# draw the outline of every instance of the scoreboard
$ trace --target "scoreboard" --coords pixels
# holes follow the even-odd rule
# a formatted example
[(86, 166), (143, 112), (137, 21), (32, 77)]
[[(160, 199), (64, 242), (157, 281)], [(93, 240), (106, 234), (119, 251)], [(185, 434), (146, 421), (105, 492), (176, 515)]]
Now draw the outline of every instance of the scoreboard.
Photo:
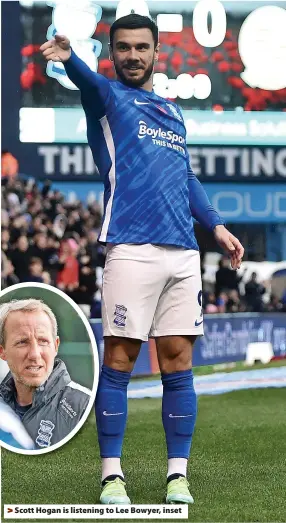
[[(286, 120), (285, 116), (286, 100), (286, 2), (253, 1), (249, 2), (225, 2), (217, 0), (200, 0), (193, 2), (187, 1), (171, 2), (149, 1), (148, 6), (152, 17), (158, 24), (160, 32), (160, 58), (154, 73), (154, 90), (159, 95), (176, 101), (182, 109), (186, 122), (189, 144), (223, 145), (286, 145)], [(84, 114), (81, 108), (79, 91), (66, 76), (62, 64), (49, 64), (47, 68), (39, 52), (39, 47), (47, 37), (51, 38), (56, 31), (70, 37), (74, 50), (95, 70), (115, 80), (113, 68), (108, 59), (109, 28), (115, 19), (118, 2), (89, 0), (84, 2), (49, 0), (45, 2), (21, 2), (21, 21), (23, 34), (21, 83), (22, 93), (20, 116), (20, 141), (26, 143), (84, 143), (86, 126)], [(43, 122), (40, 131), (34, 123), (39, 121)]]

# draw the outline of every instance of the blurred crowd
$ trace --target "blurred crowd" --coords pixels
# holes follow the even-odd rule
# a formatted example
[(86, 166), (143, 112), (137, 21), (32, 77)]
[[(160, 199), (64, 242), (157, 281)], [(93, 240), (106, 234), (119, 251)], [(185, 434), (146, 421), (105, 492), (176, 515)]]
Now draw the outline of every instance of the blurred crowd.
[(101, 212), (97, 202), (86, 206), (79, 201), (71, 203), (67, 202), (59, 191), (52, 188), (51, 182), (47, 181), (40, 187), (33, 179), (27, 180), (20, 179), (16, 176), (10, 176), (2, 179), (2, 229), (1, 238), (2, 260), (2, 289), (19, 282), (36, 282), (54, 285), (70, 296), (76, 303), (90, 305), (93, 314), (96, 318), (100, 313), (100, 295), (103, 269), (105, 260), (104, 248), (97, 241), (98, 233), (101, 221)]
[[(47, 181), (43, 184), (37, 184), (34, 179), (25, 180), (17, 176), (17, 167), (8, 156), (4, 167), (2, 155), (2, 167), (8, 170), (2, 179), (2, 231), (1, 238), (2, 260), (2, 289), (20, 282), (36, 282), (54, 285), (70, 296), (77, 304), (89, 306), (88, 315), (95, 318), (101, 317), (101, 297), (102, 275), (105, 259), (105, 249), (97, 241), (102, 216), (99, 204), (95, 202), (86, 206), (81, 201), (68, 202), (60, 192), (52, 187), (51, 181)], [(216, 274), (214, 289), (210, 292), (204, 292), (204, 312), (209, 314), (220, 313), (255, 312), (267, 312), (286, 311), (286, 291), (280, 300), (271, 294), (269, 299), (265, 301), (266, 285), (258, 282), (256, 273), (253, 273), (249, 281), (241, 282), (244, 278), (235, 271), (231, 270), (228, 257), (221, 256)]]
[(209, 314), (224, 313), (251, 312), (286, 312), (286, 293), (284, 293), (280, 301), (276, 295), (270, 293), (270, 300), (264, 300), (264, 297), (268, 291), (269, 282), (258, 282), (257, 273), (253, 272), (249, 280), (243, 283), (244, 274), (239, 276), (237, 272), (231, 269), (229, 259), (223, 255), (219, 262), (215, 277), (215, 285), (214, 292), (204, 292), (204, 312)]

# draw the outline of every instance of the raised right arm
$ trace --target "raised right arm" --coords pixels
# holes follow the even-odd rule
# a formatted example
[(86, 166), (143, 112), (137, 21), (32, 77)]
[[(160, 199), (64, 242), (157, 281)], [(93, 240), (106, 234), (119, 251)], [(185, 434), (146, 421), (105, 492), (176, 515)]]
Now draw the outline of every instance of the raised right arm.
[(45, 59), (63, 63), (67, 74), (71, 81), (79, 88), (86, 103), (92, 102), (95, 105), (100, 105), (102, 109), (108, 104), (111, 93), (110, 84), (108, 80), (103, 76), (94, 72), (75, 54), (70, 45), (70, 42), (68, 38), (62, 35), (55, 35), (55, 38), (42, 45), (40, 49), (42, 52)]
[(76, 55), (71, 48), (71, 54), (68, 60), (63, 63), (67, 74), (70, 79), (80, 90), (86, 99), (94, 99), (98, 97), (103, 105), (107, 105), (110, 93), (110, 82), (102, 75), (94, 72)]

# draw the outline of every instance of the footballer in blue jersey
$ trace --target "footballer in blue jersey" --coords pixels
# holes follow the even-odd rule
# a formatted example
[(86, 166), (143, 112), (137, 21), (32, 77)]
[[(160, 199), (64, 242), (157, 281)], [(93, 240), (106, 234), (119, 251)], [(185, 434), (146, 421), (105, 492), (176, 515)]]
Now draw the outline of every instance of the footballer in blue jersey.
[(194, 235), (193, 218), (206, 228), (212, 231), (218, 243), (229, 254), (234, 270), (240, 266), (244, 251), (239, 241), (225, 227), (223, 221), (209, 202), (204, 190), (191, 168), (186, 143), (186, 130), (181, 112), (177, 104), (156, 95), (153, 90), (153, 78), (154, 64), (159, 55), (158, 28), (151, 18), (132, 13), (115, 21), (110, 30), (110, 59), (113, 61), (118, 81), (111, 81), (99, 74), (92, 72), (73, 51), (67, 38), (59, 35), (40, 47), (46, 59), (63, 62), (68, 76), (80, 90), (82, 103), (87, 122), (87, 138), (96, 164), (105, 181), (104, 214), (99, 241), (107, 245), (107, 255), (103, 281), (102, 310), (105, 345), (104, 361), (95, 404), (99, 445), (102, 459), (102, 490), (100, 501), (105, 504), (130, 504), (125, 488), (124, 476), (121, 466), (122, 447), (127, 417), (127, 385), (142, 343), (150, 336), (155, 338), (163, 386), (162, 419), (168, 454), (166, 503), (193, 503), (186, 476), (197, 411), (196, 393), (193, 386), (192, 353), (196, 337), (203, 334), (202, 291), (198, 246)]

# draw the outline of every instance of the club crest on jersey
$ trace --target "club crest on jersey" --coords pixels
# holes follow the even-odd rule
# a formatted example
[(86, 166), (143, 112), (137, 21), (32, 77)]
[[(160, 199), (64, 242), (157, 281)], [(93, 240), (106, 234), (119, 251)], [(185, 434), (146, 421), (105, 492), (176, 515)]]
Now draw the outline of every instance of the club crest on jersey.
[(40, 425), (38, 431), (38, 435), (36, 439), (36, 443), (41, 447), (49, 447), (55, 426), (50, 420), (41, 420)]
[(182, 117), (181, 116), (175, 107), (171, 104), (167, 103), (166, 105), (167, 105), (175, 117), (181, 121), (183, 121)]
[(168, 112), (165, 110), (167, 109), (165, 109), (161, 106), (156, 104), (156, 107), (163, 113), (167, 115), (168, 115)]
[(116, 326), (119, 327), (124, 328), (126, 325), (126, 316), (127, 308), (123, 305), (115, 305), (115, 309), (114, 316), (115, 316), (114, 320), (114, 324), (118, 325)]

